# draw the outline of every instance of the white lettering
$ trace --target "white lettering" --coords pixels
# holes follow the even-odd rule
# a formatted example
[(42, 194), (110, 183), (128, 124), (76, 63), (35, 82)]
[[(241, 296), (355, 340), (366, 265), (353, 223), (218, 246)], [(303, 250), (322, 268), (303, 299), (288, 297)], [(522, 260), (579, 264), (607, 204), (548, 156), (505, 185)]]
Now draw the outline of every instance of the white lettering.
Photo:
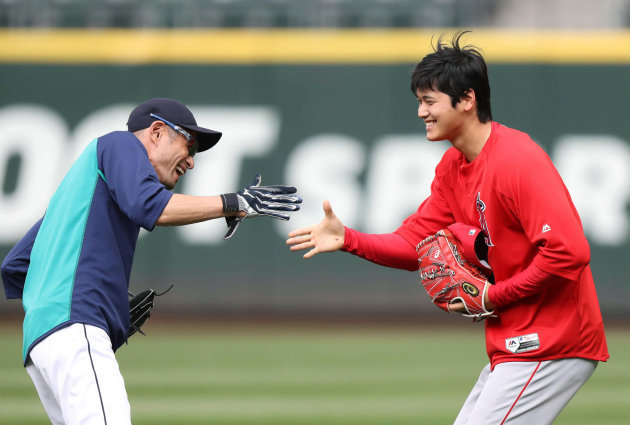
[[(193, 195), (215, 195), (239, 190), (243, 184), (240, 180), (243, 159), (260, 157), (269, 154), (277, 144), (280, 119), (274, 108), (260, 107), (221, 107), (191, 106), (199, 125), (223, 132), (223, 136), (216, 146), (209, 151), (195, 156), (195, 167), (182, 180), (182, 193)], [(227, 230), (225, 219), (208, 221), (191, 225), (178, 227), (176, 230), (186, 242), (200, 244), (215, 244), (221, 242)], [(262, 184), (276, 184), (265, 178), (264, 170), (248, 170), (245, 178), (248, 185), (257, 172), (262, 174)]]
[(50, 109), (36, 105), (18, 104), (0, 109), (0, 178), (5, 178), (9, 158), (17, 154), (20, 158), (20, 164), (14, 190), (6, 194), (0, 189), (0, 243), (14, 243), (43, 215), (50, 199), (60, 181), (58, 165), (62, 155), (67, 137), (67, 128), (63, 118)]
[[(448, 145), (444, 143), (428, 143), (422, 135), (389, 135), (377, 140), (371, 150), (368, 165), (366, 144), (348, 135), (329, 133), (317, 134), (298, 143), (290, 153), (282, 170), (249, 166), (243, 171), (243, 159), (269, 157), (271, 166), (276, 167), (281, 160), (275, 156), (281, 119), (273, 107), (218, 107), (198, 105), (192, 107), (199, 124), (223, 132), (223, 138), (212, 150), (195, 157), (195, 168), (181, 180), (178, 191), (194, 195), (214, 195), (237, 190), (260, 172), (263, 176), (263, 184), (289, 184), (297, 187), (304, 201), (300, 212), (292, 215), (291, 222), (272, 221), (279, 236), (284, 237), (289, 230), (314, 224), (322, 220), (322, 201), (329, 198), (335, 211), (346, 225), (371, 233), (391, 232), (428, 197), (435, 167)], [(19, 167), (11, 169), (16, 175), (9, 190), (0, 190), (0, 243), (11, 244), (21, 237), (44, 212), (49, 199), (72, 163), (91, 140), (113, 130), (123, 130), (132, 104), (116, 104), (94, 111), (81, 120), (70, 135), (62, 115), (40, 105), (16, 104), (0, 108), (0, 187), (5, 188), (10, 158), (19, 158)], [(568, 188), (581, 217), (585, 231), (593, 243), (601, 245), (619, 245), (627, 242), (630, 233), (630, 219), (627, 208), (630, 197), (630, 142), (608, 135), (567, 135), (559, 139), (552, 150), (554, 161)], [(193, 225), (178, 227), (174, 232), (188, 243), (216, 244), (221, 242), (226, 229), (225, 220), (214, 220)], [(274, 176), (283, 172), (284, 180), (280, 181)]]
[(65, 170), (69, 169), (72, 164), (79, 156), (91, 141), (96, 138), (117, 130), (126, 131), (126, 123), (130, 113), (136, 105), (130, 104), (117, 104), (99, 109), (89, 114), (78, 123), (71, 136), (71, 148), (70, 155), (66, 157)]
[(626, 208), (630, 199), (630, 146), (627, 141), (608, 135), (568, 135), (559, 139), (553, 151), (554, 161), (568, 188), (581, 218), (587, 236), (595, 243), (603, 245), (620, 245), (628, 238), (629, 225)]
[(447, 142), (441, 143), (428, 142), (425, 136), (411, 135), (387, 136), (379, 140), (372, 151), (367, 182), (367, 199), (365, 211), (364, 228), (367, 233), (379, 233), (392, 232), (401, 224), (403, 220), (417, 209), (420, 204), (430, 193), (430, 186), (435, 174), (435, 168), (446, 149), (450, 146)]
[(346, 226), (356, 227), (360, 219), (362, 195), (362, 187), (359, 177), (365, 166), (365, 148), (363, 143), (350, 137), (339, 134), (321, 134), (307, 139), (299, 144), (291, 153), (287, 159), (285, 175), (285, 181), (298, 188), (299, 194), (304, 200), (299, 213), (292, 216), (291, 221), (287, 223), (281, 222), (276, 223), (281, 236), (286, 236), (290, 230), (310, 225), (321, 221), (323, 217), (322, 203), (326, 199), (330, 200), (333, 210)]

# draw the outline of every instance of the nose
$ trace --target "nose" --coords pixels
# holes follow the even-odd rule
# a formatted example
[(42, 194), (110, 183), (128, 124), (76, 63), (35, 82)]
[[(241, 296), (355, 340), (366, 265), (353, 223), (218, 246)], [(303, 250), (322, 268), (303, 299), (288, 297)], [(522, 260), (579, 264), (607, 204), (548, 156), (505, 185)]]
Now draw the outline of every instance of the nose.
[(422, 119), (428, 116), (428, 112), (426, 108), (423, 103), (420, 103), (418, 107), (418, 117)]
[(186, 164), (187, 162), (188, 169), (193, 169), (194, 167), (194, 158), (190, 156), (189, 155), (186, 159)]

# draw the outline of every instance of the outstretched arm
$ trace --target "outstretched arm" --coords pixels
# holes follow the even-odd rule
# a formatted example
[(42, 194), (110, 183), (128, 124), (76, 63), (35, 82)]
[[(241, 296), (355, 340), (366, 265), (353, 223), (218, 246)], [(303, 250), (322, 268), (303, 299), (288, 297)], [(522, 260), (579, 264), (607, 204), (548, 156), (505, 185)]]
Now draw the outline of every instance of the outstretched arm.
[(413, 271), (418, 269), (417, 255), (414, 247), (397, 233), (381, 234), (367, 234), (345, 227), (333, 212), (329, 202), (325, 200), (324, 205), (325, 218), (321, 222), (315, 225), (293, 231), (289, 235), (287, 243), (292, 251), (311, 249), (303, 256), (307, 259), (320, 252), (330, 252), (340, 250), (356, 255), (367, 260), (383, 266)]
[(297, 189), (291, 186), (277, 185), (261, 186), (261, 176), (257, 175), (251, 183), (237, 193), (228, 193), (217, 196), (196, 196), (177, 194), (173, 194), (156, 223), (161, 226), (172, 226), (189, 224), (222, 217), (226, 217), (228, 229), (225, 239), (231, 238), (243, 219), (250, 217), (267, 216), (282, 220), (290, 220), (289, 212), (297, 211), (302, 200), (299, 196), (295, 195)]
[(189, 224), (230, 215), (235, 215), (240, 214), (244, 216), (245, 212), (235, 213), (237, 212), (228, 213), (224, 212), (222, 200), (220, 196), (196, 196), (180, 194), (173, 194), (173, 195), (155, 224), (161, 226), (173, 226)]

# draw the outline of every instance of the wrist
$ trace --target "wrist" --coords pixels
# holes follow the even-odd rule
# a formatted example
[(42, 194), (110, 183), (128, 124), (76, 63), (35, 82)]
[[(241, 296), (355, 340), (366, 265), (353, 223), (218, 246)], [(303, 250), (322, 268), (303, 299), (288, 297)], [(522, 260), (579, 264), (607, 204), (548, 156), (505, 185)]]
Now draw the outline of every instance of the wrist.
[(484, 305), (487, 310), (493, 310), (496, 306), (494, 302), (492, 301), (491, 297), (491, 293), (494, 289), (494, 285), (489, 285), (484, 295)]
[(225, 194), (221, 194), (220, 196), (222, 200), (223, 204), (223, 212), (231, 215), (235, 215), (232, 213), (236, 213), (240, 211), (240, 205), (237, 193), (227, 193)]
[(356, 231), (345, 226), (343, 228), (343, 240), (342, 245), (339, 249), (344, 252), (350, 252), (354, 248), (356, 248), (356, 234), (355, 236)]

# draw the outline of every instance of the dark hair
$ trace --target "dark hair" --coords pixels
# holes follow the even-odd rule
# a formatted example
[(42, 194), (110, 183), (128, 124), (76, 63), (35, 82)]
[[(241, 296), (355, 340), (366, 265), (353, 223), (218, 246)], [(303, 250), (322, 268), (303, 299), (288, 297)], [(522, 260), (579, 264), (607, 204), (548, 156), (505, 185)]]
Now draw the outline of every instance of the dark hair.
[(480, 121), (484, 123), (492, 120), (492, 116), (490, 100), (490, 89), (487, 68), (484, 58), (476, 47), (469, 45), (460, 47), (459, 43), (462, 36), (471, 31), (463, 31), (455, 34), (449, 46), (443, 42), (443, 34), (439, 37), (434, 48), (434, 52), (427, 55), (414, 68), (411, 78), (411, 91), (416, 95), (418, 90), (436, 90), (450, 95), (453, 108), (463, 98), (470, 89), (474, 90), (477, 103), (477, 115)]

